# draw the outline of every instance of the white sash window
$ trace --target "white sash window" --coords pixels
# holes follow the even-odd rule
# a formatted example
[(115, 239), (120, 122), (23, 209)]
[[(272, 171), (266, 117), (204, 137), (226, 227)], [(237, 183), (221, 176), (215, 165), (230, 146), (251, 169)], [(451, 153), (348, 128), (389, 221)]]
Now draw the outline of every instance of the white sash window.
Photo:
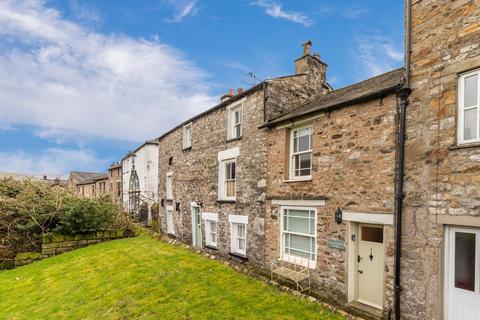
[(459, 79), (459, 95), (458, 99), (459, 103), (458, 122), (458, 140), (459, 144), (465, 143), (480, 142), (480, 70), (476, 70), (462, 75)]

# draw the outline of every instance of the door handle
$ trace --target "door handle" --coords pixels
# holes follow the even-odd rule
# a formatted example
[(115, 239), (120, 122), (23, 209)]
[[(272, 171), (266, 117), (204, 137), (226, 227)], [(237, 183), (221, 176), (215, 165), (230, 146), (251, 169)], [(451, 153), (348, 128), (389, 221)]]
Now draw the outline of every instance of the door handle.
[(360, 255), (358, 255), (357, 258), (357, 262), (360, 263), (362, 259)]
[(358, 273), (363, 274), (363, 270), (358, 270)]

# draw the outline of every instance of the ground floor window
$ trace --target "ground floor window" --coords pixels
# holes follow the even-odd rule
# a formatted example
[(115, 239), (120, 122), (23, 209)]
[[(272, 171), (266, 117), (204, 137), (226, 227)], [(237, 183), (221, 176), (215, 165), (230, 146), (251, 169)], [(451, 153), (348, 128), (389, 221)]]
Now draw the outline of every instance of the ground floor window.
[(248, 217), (240, 215), (230, 215), (229, 218), (230, 225), (231, 247), (231, 252), (235, 254), (240, 254), (238, 255), (246, 256), (247, 233), (247, 229)]
[(205, 229), (204, 227), (205, 233), (205, 244), (210, 247), (217, 248), (218, 228), (218, 214), (216, 213), (208, 213), (204, 212), (203, 214), (202, 212), (202, 218), (204, 221)]
[(167, 209), (167, 233), (170, 234), (175, 234), (174, 220), (173, 213), (173, 206), (168, 206)]
[(282, 210), (281, 234), (282, 244), (282, 259), (294, 263), (314, 267), (316, 262), (316, 208), (284, 207)]

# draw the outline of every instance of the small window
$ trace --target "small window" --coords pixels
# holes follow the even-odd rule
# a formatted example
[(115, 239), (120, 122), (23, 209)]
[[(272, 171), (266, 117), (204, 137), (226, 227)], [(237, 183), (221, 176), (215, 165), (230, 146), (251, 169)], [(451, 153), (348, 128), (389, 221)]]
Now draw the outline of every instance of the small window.
[(312, 173), (312, 127), (303, 127), (301, 128), (293, 129), (291, 132), (291, 157), (290, 161), (291, 171), (291, 179), (301, 179), (310, 178)]
[(246, 254), (246, 224), (240, 223), (231, 223), (231, 234), (232, 240), (231, 238), (232, 253), (240, 254), (241, 255), (245, 256)]
[(187, 149), (191, 147), (191, 135), (192, 123), (189, 123), (183, 127), (183, 149)]
[(171, 165), (173, 164), (173, 157), (169, 157), (168, 164)]
[(212, 220), (206, 220), (205, 223), (206, 228), (205, 229), (205, 233), (206, 245), (212, 247), (217, 247), (217, 222)]
[(233, 139), (240, 138), (242, 135), (243, 112), (243, 103), (241, 103), (229, 109), (228, 114), (228, 130), (227, 139)]
[(362, 232), (361, 239), (362, 241), (366, 241), (379, 243), (383, 243), (383, 228), (376, 227), (362, 226), (361, 229), (362, 227), (361, 234)]
[(166, 199), (168, 200), (172, 200), (173, 198), (173, 188), (172, 183), (173, 175), (170, 171), (166, 176)]
[(480, 142), (480, 69), (460, 76), (459, 81), (459, 95), (458, 138), (460, 145), (461, 143)]
[(167, 209), (167, 233), (170, 234), (174, 235), (175, 233), (174, 220), (173, 213), (174, 215), (172, 206), (168, 206)]
[(225, 160), (221, 161), (221, 171), (220, 173), (222, 178), (220, 192), (221, 193), (219, 198), (222, 200), (235, 200), (236, 192), (236, 159), (231, 159), (229, 160)]

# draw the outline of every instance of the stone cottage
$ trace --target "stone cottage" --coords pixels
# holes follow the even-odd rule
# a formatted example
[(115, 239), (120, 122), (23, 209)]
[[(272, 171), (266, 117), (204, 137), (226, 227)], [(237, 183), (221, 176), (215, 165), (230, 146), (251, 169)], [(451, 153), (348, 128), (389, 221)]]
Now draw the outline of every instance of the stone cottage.
[(329, 91), (330, 87), (326, 81), (326, 64), (321, 61), (319, 56), (310, 54), (311, 41), (304, 44), (304, 54), (295, 61), (295, 75), (276, 78), (264, 81), (246, 90), (231, 91), (222, 97), (219, 104), (173, 128), (159, 138), (159, 196), (160, 200), (159, 219), (161, 231), (185, 243), (191, 244), (210, 253), (263, 268), (265, 261), (264, 251), (265, 245), (265, 211), (267, 163), (267, 129), (260, 128), (268, 118), (281, 115), (311, 99)]
[(422, 0), (406, 2), (412, 17), (407, 29), (407, 37), (411, 28), (411, 53), (408, 57), (410, 98), (406, 116), (405, 178), (401, 266), (401, 299), (402, 319), (480, 319), (480, 112), (480, 0), (457, 0), (453, 1)]
[(150, 224), (152, 219), (152, 206), (158, 203), (158, 160), (159, 148), (157, 140), (148, 140), (133, 151), (128, 153), (121, 161), (122, 176), (120, 180), (122, 183), (122, 198), (124, 211), (129, 213), (143, 222)]
[(267, 135), (267, 195), (265, 223), (265, 264), (274, 266), (277, 261), (309, 268), (313, 281), (313, 292), (337, 304), (360, 310), (374, 316), (386, 316), (392, 307), (394, 258), (394, 229), (393, 225), (397, 96), (404, 74), (404, 69), (398, 69), (350, 86), (330, 92), (292, 112), (268, 121), (266, 126), (270, 128)]
[(122, 166), (121, 162), (115, 162), (117, 163), (112, 163), (108, 169), (109, 187), (113, 203), (118, 206), (122, 206)]

